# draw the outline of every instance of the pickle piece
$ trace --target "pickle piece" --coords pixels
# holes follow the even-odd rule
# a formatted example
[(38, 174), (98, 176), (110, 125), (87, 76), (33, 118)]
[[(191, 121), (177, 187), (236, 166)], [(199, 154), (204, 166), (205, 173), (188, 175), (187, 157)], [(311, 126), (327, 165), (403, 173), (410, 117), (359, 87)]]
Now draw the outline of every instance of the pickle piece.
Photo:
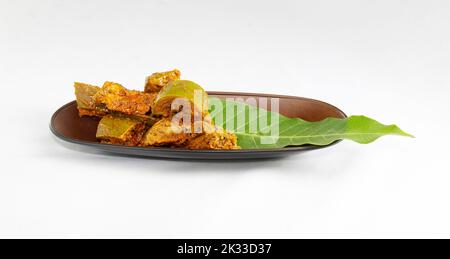
[(129, 90), (119, 84), (111, 82), (106, 82), (103, 86), (93, 97), (97, 105), (104, 105), (108, 110), (123, 113), (129, 115), (145, 115), (151, 111), (151, 107), (156, 97), (156, 94), (150, 94), (132, 90)]
[(179, 70), (175, 69), (174, 70), (165, 72), (160, 72), (154, 73), (146, 79), (145, 92), (149, 93), (153, 93), (158, 92), (165, 86), (170, 82), (175, 80), (179, 80), (181, 74)]
[(187, 144), (187, 149), (214, 150), (233, 150), (240, 149), (237, 143), (237, 137), (235, 134), (224, 131), (221, 127), (215, 126), (215, 131), (211, 132), (207, 132), (191, 140)]
[(140, 120), (121, 115), (112, 115), (110, 114), (103, 117), (100, 121), (97, 130), (96, 136), (102, 143), (115, 144), (130, 146), (137, 146), (141, 140), (146, 128), (146, 124)]
[(199, 113), (203, 115), (202, 117), (208, 113), (208, 96), (202, 87), (195, 83), (191, 81), (185, 80), (178, 80), (171, 82), (162, 89), (157, 96), (152, 110), (153, 114), (161, 116), (168, 117), (173, 114), (179, 112), (179, 107), (172, 107), (172, 103), (177, 99), (183, 99), (191, 104), (192, 114)]
[(74, 85), (78, 111), (80, 116), (97, 116), (101, 117), (107, 114), (107, 110), (103, 107), (101, 105), (97, 105), (94, 98), (95, 94), (100, 91), (99, 87), (83, 83), (75, 82)]
[(190, 129), (183, 128), (183, 126), (172, 122), (171, 118), (164, 118), (151, 127), (146, 133), (143, 138), (141, 142), (141, 146), (180, 146), (184, 144), (197, 135), (198, 134), (191, 133)]

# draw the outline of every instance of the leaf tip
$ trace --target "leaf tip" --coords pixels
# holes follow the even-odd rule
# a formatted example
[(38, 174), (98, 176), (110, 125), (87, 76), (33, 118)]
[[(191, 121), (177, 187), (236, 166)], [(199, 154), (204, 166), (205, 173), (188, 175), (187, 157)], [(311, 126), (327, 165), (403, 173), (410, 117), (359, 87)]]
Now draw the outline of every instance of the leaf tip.
[(402, 131), (404, 136), (406, 137), (413, 138), (417, 138), (415, 136), (406, 132)]
[(415, 136), (402, 130), (401, 128), (396, 125), (392, 125), (393, 128), (394, 126), (395, 130), (396, 128), (398, 132), (397, 136), (398, 135), (411, 138), (416, 138)]

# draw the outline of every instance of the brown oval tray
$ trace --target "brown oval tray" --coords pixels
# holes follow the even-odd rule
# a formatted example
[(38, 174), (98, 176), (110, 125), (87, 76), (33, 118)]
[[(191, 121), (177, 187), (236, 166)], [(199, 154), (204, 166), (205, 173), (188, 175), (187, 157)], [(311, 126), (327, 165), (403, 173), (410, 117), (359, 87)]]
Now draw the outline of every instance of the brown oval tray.
[[(76, 102), (73, 101), (59, 108), (53, 115), (51, 119), (50, 128), (53, 134), (60, 139), (70, 148), (90, 152), (102, 152), (145, 157), (173, 158), (184, 159), (249, 159), (282, 157), (302, 152), (331, 146), (339, 142), (339, 141), (327, 146), (319, 146), (309, 145), (294, 147), (289, 147), (276, 149), (232, 150), (190, 150), (178, 148), (150, 147), (129, 147), (116, 145), (104, 144), (98, 143), (95, 136), (99, 119), (91, 117), (79, 117)], [(282, 115), (293, 118), (297, 117), (309, 121), (319, 121), (329, 117), (342, 118), (346, 117), (345, 113), (336, 107), (324, 102), (312, 99), (300, 97), (263, 94), (247, 93), (215, 92), (207, 92), (211, 96), (221, 98), (233, 97), (234, 98), (279, 98), (280, 107), (279, 111)]]

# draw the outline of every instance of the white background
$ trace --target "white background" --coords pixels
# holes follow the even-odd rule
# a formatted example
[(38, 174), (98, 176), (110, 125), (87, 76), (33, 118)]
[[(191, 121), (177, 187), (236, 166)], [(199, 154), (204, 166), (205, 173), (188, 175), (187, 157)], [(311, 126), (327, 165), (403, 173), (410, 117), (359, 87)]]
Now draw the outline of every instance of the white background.
[[(450, 109), (450, 1), (440, 1), (332, 1), (134, 1), (0, 0), (0, 74), (1, 96), (0, 237), (117, 237), (202, 238), (386, 237), (450, 237), (449, 113)], [(50, 117), (57, 108), (74, 99), (72, 83), (76, 81), (99, 84), (107, 80), (119, 82), (130, 88), (142, 89), (145, 77), (151, 73), (179, 67), (185, 78), (195, 81), (210, 90), (258, 92), (305, 96), (327, 101), (354, 115), (363, 114), (387, 123), (395, 123), (418, 138), (387, 137), (367, 146), (346, 142), (333, 147), (280, 160), (240, 162), (205, 162), (147, 159), (90, 154), (67, 149), (56, 142), (48, 128)]]

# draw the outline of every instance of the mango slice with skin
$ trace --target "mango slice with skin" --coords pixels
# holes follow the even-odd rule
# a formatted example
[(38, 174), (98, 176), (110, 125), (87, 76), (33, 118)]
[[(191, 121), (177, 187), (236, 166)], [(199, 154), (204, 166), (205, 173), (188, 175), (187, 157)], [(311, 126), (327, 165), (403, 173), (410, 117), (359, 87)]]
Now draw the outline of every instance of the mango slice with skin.
[(147, 77), (145, 88), (145, 92), (148, 93), (156, 93), (158, 92), (171, 81), (179, 80), (181, 75), (181, 72), (177, 69), (173, 69), (175, 70), (165, 72), (161, 72), (153, 73), (151, 76)]
[(163, 88), (161, 90), (155, 100), (152, 111), (154, 115), (168, 117), (175, 112), (180, 112), (176, 109), (174, 110), (172, 105), (175, 100), (184, 100), (190, 103), (193, 113), (198, 112), (204, 115), (208, 114), (208, 96), (206, 92), (202, 87), (195, 83), (191, 81), (185, 80), (177, 80), (171, 82)]
[(127, 116), (121, 115), (114, 115), (110, 114), (103, 117), (99, 123), (96, 134), (96, 137), (104, 143), (117, 144), (131, 146), (136, 146), (141, 140), (146, 128), (145, 123), (141, 121)]
[(75, 82), (74, 85), (78, 111), (80, 116), (96, 116), (101, 117), (108, 113), (106, 108), (96, 104), (94, 98), (95, 94), (100, 91), (99, 87), (83, 83)]

